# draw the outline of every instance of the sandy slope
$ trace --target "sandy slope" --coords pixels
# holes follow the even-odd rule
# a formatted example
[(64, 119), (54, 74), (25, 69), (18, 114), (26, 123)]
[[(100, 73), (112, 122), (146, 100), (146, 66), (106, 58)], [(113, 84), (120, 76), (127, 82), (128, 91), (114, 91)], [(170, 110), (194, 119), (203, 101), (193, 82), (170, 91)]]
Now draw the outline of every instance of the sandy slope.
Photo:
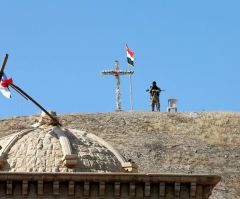
[[(139, 112), (119, 112), (117, 113), (87, 113), (63, 115), (59, 116), (60, 120), (64, 127), (84, 130), (95, 134), (101, 137), (110, 143), (124, 155), (127, 159), (131, 159), (139, 165), (139, 171), (142, 172), (192, 173), (217, 174), (222, 176), (222, 181), (214, 190), (211, 199), (234, 199), (240, 198), (240, 122), (240, 113), (224, 113), (220, 112), (210, 113), (205, 112), (199, 113), (161, 113)], [(36, 121), (36, 116), (20, 117), (0, 120), (0, 135), (3, 136), (27, 128)]]

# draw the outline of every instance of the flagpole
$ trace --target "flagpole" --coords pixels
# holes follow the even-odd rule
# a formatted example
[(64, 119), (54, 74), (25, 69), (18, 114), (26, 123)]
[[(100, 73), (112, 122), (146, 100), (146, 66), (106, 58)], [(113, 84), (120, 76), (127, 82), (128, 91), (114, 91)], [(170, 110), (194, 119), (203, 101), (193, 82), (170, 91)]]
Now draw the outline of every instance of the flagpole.
[[(126, 45), (127, 57), (127, 61), (129, 66), (134, 66), (134, 52), (130, 50), (127, 44)], [(133, 111), (133, 106), (132, 91), (132, 81), (131, 74), (129, 75), (130, 85), (130, 103), (131, 111)]]
[(131, 76), (132, 76), (130, 73), (129, 77), (130, 83), (130, 103), (131, 111), (133, 111), (133, 106), (132, 93), (132, 80)]

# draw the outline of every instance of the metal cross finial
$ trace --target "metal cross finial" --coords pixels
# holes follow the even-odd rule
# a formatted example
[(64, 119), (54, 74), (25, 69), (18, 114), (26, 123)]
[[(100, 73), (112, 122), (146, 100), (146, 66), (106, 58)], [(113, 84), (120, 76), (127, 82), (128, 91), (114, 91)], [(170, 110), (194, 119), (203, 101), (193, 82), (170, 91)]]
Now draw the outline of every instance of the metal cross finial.
[(124, 70), (126, 71), (120, 70), (119, 69), (119, 61), (117, 60), (115, 60), (115, 69), (113, 70), (106, 70), (102, 71), (102, 74), (105, 75), (114, 75), (116, 80), (116, 109), (117, 107), (116, 111), (121, 111), (121, 107), (120, 94), (120, 77), (118, 76), (123, 75), (127, 75), (135, 73), (133, 72), (135, 71), (130, 71)]

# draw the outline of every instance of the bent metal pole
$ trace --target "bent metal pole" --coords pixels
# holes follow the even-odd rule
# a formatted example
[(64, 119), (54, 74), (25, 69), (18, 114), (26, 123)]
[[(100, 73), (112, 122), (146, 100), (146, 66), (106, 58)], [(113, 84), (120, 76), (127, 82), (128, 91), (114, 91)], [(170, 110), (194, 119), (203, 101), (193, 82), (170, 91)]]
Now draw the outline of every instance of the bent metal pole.
[[(27, 100), (29, 99), (31, 101), (39, 108), (44, 112), (51, 118), (54, 123), (55, 124), (61, 126), (61, 125), (56, 118), (55, 118), (45, 109), (29, 95), (19, 87), (16, 85), (12, 83), (10, 83), (9, 86), (15, 90), (17, 92), (23, 97)], [(2, 79), (3, 74), (4, 76), (4, 71), (8, 58), (8, 54), (6, 54), (1, 67), (0, 72), (0, 82)]]
[(29, 95), (19, 87), (12, 83), (13, 84), (9, 84), (9, 86), (10, 86), (16, 91), (20, 94), (26, 99), (26, 98), (33, 102), (33, 103), (45, 113), (50, 117), (55, 124), (61, 126), (61, 125), (55, 117), (54, 117), (44, 108), (36, 101)]
[(133, 105), (132, 92), (132, 80), (131, 76), (133, 75), (129, 74), (130, 88), (130, 103), (131, 111), (133, 111)]

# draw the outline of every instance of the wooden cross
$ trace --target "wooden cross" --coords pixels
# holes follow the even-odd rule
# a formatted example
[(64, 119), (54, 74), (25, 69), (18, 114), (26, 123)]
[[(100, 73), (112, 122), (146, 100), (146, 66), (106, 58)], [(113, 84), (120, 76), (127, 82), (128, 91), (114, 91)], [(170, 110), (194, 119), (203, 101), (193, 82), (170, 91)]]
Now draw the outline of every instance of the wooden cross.
[(119, 63), (117, 59), (115, 62), (115, 69), (113, 70), (106, 70), (102, 71), (102, 74), (105, 75), (114, 75), (116, 80), (116, 109), (117, 107), (116, 111), (121, 111), (121, 107), (120, 94), (120, 75), (131, 75), (135, 72), (134, 71), (130, 71), (124, 70), (126, 71), (120, 70), (119, 69)]

